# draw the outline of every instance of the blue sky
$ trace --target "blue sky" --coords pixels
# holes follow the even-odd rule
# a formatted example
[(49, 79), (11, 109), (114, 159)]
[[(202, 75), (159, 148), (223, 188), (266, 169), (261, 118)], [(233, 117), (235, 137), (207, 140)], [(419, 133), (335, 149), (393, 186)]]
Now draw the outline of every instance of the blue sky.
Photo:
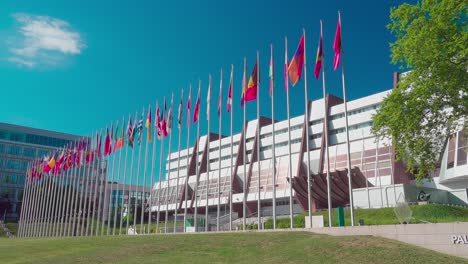
[[(386, 27), (389, 22), (390, 7), (399, 5), (401, 1), (327, 1), (271, 1), (217, 1), (213, 0), (191, 1), (119, 1), (102, 0), (62, 1), (57, 0), (29, 1), (16, 0), (0, 2), (0, 81), (2, 96), (0, 107), (0, 122), (4, 122), (88, 136), (97, 129), (151, 104), (175, 91), (175, 101), (179, 100), (180, 90), (202, 79), (202, 103), (205, 102), (208, 78), (208, 74), (213, 73), (213, 102), (217, 102), (220, 68), (224, 69), (224, 91), (226, 95), (230, 65), (234, 64), (234, 112), (240, 113), (239, 99), (244, 56), (247, 60), (249, 74), (253, 66), (257, 49), (260, 53), (261, 98), (261, 115), (270, 116), (270, 99), (268, 95), (268, 67), (270, 42), (275, 46), (276, 88), (276, 119), (285, 119), (286, 113), (282, 73), (284, 53), (284, 36), (288, 37), (290, 58), (294, 52), (304, 27), (307, 33), (306, 54), (308, 62), (309, 96), (311, 100), (322, 96), (321, 83), (312, 77), (319, 32), (319, 19), (324, 20), (324, 42), (328, 92), (341, 97), (341, 73), (332, 71), (333, 52), (332, 47), (337, 20), (337, 10), (342, 12), (343, 45), (348, 97), (352, 99), (389, 89), (392, 85), (392, 74), (398, 68), (390, 64), (389, 42), (394, 40)], [(300, 115), (303, 111), (303, 81), (291, 90), (291, 116)], [(217, 131), (216, 105), (212, 103), (212, 130)], [(255, 119), (255, 103), (248, 103), (248, 119)], [(201, 132), (206, 132), (205, 105), (201, 110)], [(241, 131), (242, 115), (237, 115), (234, 122), (235, 131)], [(229, 121), (225, 114), (222, 132), (229, 133)]]

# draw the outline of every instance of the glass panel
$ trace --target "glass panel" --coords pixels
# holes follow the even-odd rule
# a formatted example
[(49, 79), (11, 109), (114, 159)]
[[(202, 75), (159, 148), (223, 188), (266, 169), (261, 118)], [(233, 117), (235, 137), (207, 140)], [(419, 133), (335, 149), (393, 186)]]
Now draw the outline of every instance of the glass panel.
[(448, 155), (447, 164), (447, 168), (453, 168), (454, 164), (455, 154), (455, 144), (456, 134), (450, 136), (448, 146)]

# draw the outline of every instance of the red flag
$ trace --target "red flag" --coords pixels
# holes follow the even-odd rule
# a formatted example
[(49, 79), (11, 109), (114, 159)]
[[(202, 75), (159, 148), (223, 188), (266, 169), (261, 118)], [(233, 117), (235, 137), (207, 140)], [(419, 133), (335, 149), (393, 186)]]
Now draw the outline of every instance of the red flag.
[(314, 70), (315, 75), (316, 79), (318, 79), (320, 74), (320, 70), (322, 69), (323, 57), (323, 47), (322, 38), (322, 34), (320, 35), (319, 44), (317, 50), (316, 62)]
[(257, 98), (257, 93), (258, 85), (257, 87), (258, 79), (258, 60), (255, 64), (250, 77), (249, 80), (246, 91), (244, 95), (245, 96), (244, 98), (245, 102), (246, 102), (258, 99)]
[(156, 115), (155, 126), (157, 126), (157, 135), (159, 139), (162, 139), (163, 135), (163, 132), (161, 126), (161, 115), (159, 105), (157, 101), (156, 106)]
[(227, 112), (229, 112), (231, 111), (232, 103), (232, 97), (233, 81), (233, 65), (231, 68), (230, 82), (228, 92), (227, 108)]
[(104, 157), (108, 155), (110, 152), (110, 146), (111, 142), (110, 142), (111, 140), (109, 135), (109, 131), (108, 128), (106, 128), (106, 132), (104, 146), (104, 154), (103, 152)]
[(294, 56), (289, 64), (288, 71), (290, 81), (291, 79), (291, 83), (294, 87), (301, 78), (302, 74), (303, 67), (305, 59), (304, 57), (305, 55), (304, 51), (305, 47), (305, 38), (304, 34), (303, 34), (300, 40), (296, 51)]
[(167, 119), (166, 121), (167, 115), (166, 99), (164, 96), (164, 105), (162, 118), (161, 123), (162, 121), (161, 128), (164, 135), (164, 137), (166, 137), (168, 136), (167, 123)]
[(341, 51), (341, 20), (339, 15), (339, 17), (334, 41), (333, 48), (335, 53), (334, 56), (334, 60), (333, 62), (335, 72), (340, 63)]
[(193, 121), (194, 123), (198, 121), (199, 119), (200, 102), (200, 90), (199, 88), (197, 98), (194, 111)]
[(96, 152), (96, 158), (99, 158), (97, 159), (101, 158), (101, 136), (100, 134), (96, 134), (96, 145), (97, 143)]
[(191, 108), (191, 103), (192, 91), (192, 87), (190, 83), (189, 96), (188, 94), (187, 105), (187, 127), (191, 126), (190, 125)]

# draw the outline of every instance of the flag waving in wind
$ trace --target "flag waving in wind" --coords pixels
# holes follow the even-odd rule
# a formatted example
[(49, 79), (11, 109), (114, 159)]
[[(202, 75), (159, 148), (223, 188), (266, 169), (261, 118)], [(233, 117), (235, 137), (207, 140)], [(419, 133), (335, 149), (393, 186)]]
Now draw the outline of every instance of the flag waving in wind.
[(200, 88), (199, 88), (196, 102), (194, 112), (193, 121), (194, 123), (198, 121), (199, 119), (200, 102)]
[(246, 64), (246, 60), (244, 57), (244, 69), (242, 82), (242, 86), (241, 103), (241, 107), (243, 107), (246, 101), (245, 100), (245, 95), (247, 88), (247, 81)]
[(151, 106), (152, 105), (149, 105), (147, 117), (146, 121), (145, 126), (147, 129), (147, 138), (148, 144), (151, 141), (152, 125), (151, 107)]
[(191, 104), (192, 90), (192, 86), (190, 83), (189, 92), (189, 93), (187, 101), (187, 127), (191, 126), (190, 125), (191, 108)]
[(156, 102), (156, 116), (155, 125), (157, 128), (157, 135), (159, 139), (162, 139), (163, 137), (163, 133), (161, 127), (161, 118), (159, 104), (160, 103)]
[(119, 149), (123, 147), (124, 143), (124, 139), (125, 131), (124, 126), (125, 122), (122, 122), (122, 131), (119, 136), (119, 134), (117, 130), (115, 135), (116, 141), (114, 148), (114, 152), (115, 152)]
[(167, 117), (167, 123), (166, 127), (167, 133), (171, 133), (173, 122), (173, 103), (174, 95), (172, 92), (171, 102), (169, 110)]
[(250, 77), (249, 80), (246, 91), (244, 95), (245, 96), (244, 101), (246, 102), (251, 101), (257, 99), (257, 93), (258, 85), (257, 87), (258, 77), (258, 60), (255, 64)]
[(320, 74), (320, 70), (322, 69), (323, 57), (323, 52), (322, 33), (321, 33), (317, 50), (316, 62), (314, 70), (314, 72), (316, 79), (318, 79)]
[(294, 87), (301, 78), (302, 74), (303, 67), (305, 59), (304, 57), (305, 55), (304, 51), (305, 47), (305, 38), (304, 34), (303, 34), (299, 42), (299, 44), (296, 51), (294, 56), (289, 64), (288, 71), (290, 81), (291, 79), (291, 83)]
[(341, 53), (341, 17), (339, 13), (338, 25), (337, 23), (337, 25), (335, 37), (333, 47), (335, 53), (334, 56), (334, 62), (333, 60), (334, 70), (336, 71), (340, 63)]
[(183, 88), (182, 90), (181, 97), (178, 109), (178, 128), (180, 129), (182, 125), (182, 112), (184, 92)]
[(134, 126), (133, 128), (132, 120), (131, 116), (130, 116), (127, 127), (127, 141), (129, 146), (133, 148), (134, 140)]
[(103, 154), (105, 158), (109, 153), (110, 145), (111, 144), (110, 141), (109, 130), (110, 129), (106, 128), (106, 132), (104, 145), (104, 149)]
[(227, 106), (227, 112), (229, 112), (231, 111), (232, 103), (232, 97), (233, 81), (233, 64), (231, 67), (230, 82), (228, 92), (228, 98), (226, 108)]
[(168, 136), (167, 125), (167, 110), (166, 103), (166, 99), (164, 96), (164, 104), (163, 111), (161, 119), (161, 129), (163, 133), (163, 136), (166, 137)]
[(142, 112), (141, 118), (138, 122), (137, 131), (138, 129), (138, 144), (141, 144), (142, 142), (142, 138), (143, 124), (144, 116), (144, 112)]

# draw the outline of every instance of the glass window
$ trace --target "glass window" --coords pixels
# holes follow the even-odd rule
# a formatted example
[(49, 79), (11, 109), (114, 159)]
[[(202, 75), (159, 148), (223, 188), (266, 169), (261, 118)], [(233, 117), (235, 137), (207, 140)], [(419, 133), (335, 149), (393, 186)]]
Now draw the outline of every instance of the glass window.
[(458, 134), (458, 139), (457, 162), (457, 166), (466, 165), (467, 163), (468, 142), (468, 137), (465, 136), (468, 131), (460, 131)]
[(11, 155), (20, 156), (22, 151), (22, 148), (20, 146), (10, 145), (9, 147), (8, 145), (8, 149), (7, 154)]
[(23, 151), (23, 155), (26, 157), (33, 157), (37, 156), (34, 154), (36, 154), (36, 150), (32, 148), (24, 148)]
[(0, 144), (0, 153), (4, 153), (5, 145), (4, 144)]
[(455, 146), (456, 134), (454, 134), (450, 136), (448, 146), (448, 154), (447, 165), (447, 169), (449, 168), (453, 168), (454, 164), (455, 156)]

